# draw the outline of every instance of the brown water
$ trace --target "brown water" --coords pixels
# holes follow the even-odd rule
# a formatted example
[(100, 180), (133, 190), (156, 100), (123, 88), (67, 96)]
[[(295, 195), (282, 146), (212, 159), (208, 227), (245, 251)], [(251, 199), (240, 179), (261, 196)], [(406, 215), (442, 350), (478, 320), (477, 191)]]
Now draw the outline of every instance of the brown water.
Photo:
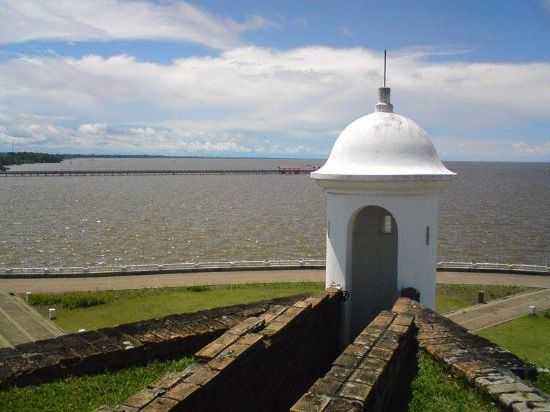
[[(0, 178), (0, 267), (72, 266), (114, 264), (165, 263), (195, 261), (322, 257), (325, 249), (325, 212), (323, 195), (318, 186), (306, 175), (217, 175), (213, 176), (111, 176)], [(483, 261), (543, 264), (550, 264), (550, 164), (448, 162), (447, 166), (459, 174), (443, 198), (441, 207), (440, 260)], [(57, 164), (29, 165), (17, 167), (22, 170), (189, 169), (225, 169), (293, 167), (321, 163), (315, 161), (240, 159), (76, 159)]]

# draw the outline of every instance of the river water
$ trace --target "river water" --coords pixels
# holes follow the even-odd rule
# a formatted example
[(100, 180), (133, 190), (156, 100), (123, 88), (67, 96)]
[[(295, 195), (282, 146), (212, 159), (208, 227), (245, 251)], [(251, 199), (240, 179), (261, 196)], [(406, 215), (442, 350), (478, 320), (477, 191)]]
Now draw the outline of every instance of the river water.
[[(223, 175), (179, 176), (103, 176), (0, 178), (0, 267), (86, 266), (197, 261), (324, 257), (325, 249), (325, 211), (322, 190), (306, 175)], [(443, 197), (441, 205), (439, 251), (439, 260), (478, 261), (550, 265), (550, 164), (530, 163), (447, 162), (446, 166), (458, 174)], [(315, 165), (323, 162), (308, 160), (238, 159), (75, 159), (56, 164), (25, 165), (12, 168), (22, 170), (133, 170), (158, 169), (258, 169)]]

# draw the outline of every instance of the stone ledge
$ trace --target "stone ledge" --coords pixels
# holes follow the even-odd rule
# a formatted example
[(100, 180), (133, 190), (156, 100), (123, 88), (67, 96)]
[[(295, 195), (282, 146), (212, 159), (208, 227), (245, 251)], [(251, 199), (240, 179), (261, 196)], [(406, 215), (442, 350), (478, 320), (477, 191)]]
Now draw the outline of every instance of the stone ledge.
[(276, 299), (244, 305), (237, 305), (186, 314), (171, 315), (163, 318), (136, 322), (98, 330), (66, 335), (51, 339), (20, 345), (14, 348), (0, 350), (0, 389), (12, 386), (23, 386), (53, 381), (64, 377), (109, 371), (138, 364), (142, 364), (155, 359), (169, 359), (179, 356), (190, 355), (246, 318), (262, 316), (271, 317), (284, 305), (288, 306), (303, 298), (302, 296)]
[(407, 367), (397, 370), (391, 368), (402, 361), (395, 359), (406, 359), (405, 352), (416, 353), (416, 344), (444, 364), (456, 375), (465, 378), (470, 384), (495, 401), (502, 410), (523, 412), (530, 411), (550, 411), (550, 397), (521, 378), (531, 376), (534, 371), (516, 356), (481, 337), (474, 335), (448, 319), (407, 298), (399, 298), (390, 312), (381, 312), (338, 357), (328, 373), (316, 381), (292, 408), (292, 412), (347, 410), (381, 411), (388, 410), (383, 398), (389, 393), (379, 393), (380, 387), (400, 385), (407, 381)]
[[(182, 410), (187, 411), (244, 410), (275, 410), (288, 409), (298, 395), (285, 401), (296, 385), (300, 395), (318, 375), (314, 375), (328, 354), (334, 353), (337, 346), (337, 328), (324, 328), (323, 322), (338, 319), (340, 297), (339, 293), (327, 293), (320, 297), (310, 298), (284, 306), (280, 305), (272, 307), (261, 315), (247, 318), (228, 330), (221, 336), (197, 352), (197, 363), (178, 373), (167, 374), (149, 387), (134, 395), (114, 409), (104, 408), (97, 411), (119, 411), (131, 407), (133, 412)], [(328, 348), (323, 348), (319, 343), (320, 338), (327, 340)], [(307, 386), (303, 383), (305, 374)], [(362, 383), (353, 383), (358, 387)]]
[(382, 311), (336, 359), (328, 373), (316, 381), (302, 397), (291, 407), (291, 412), (340, 411), (375, 411), (392, 410), (396, 405), (391, 406), (393, 391), (401, 389), (399, 385), (408, 383), (399, 379), (410, 379), (413, 374), (404, 370), (411, 366), (410, 361), (416, 354), (416, 347), (414, 339), (415, 329), (412, 315)]
[(415, 314), (415, 322), (418, 328), (418, 339), (420, 347), (446, 366), (455, 375), (463, 378), (472, 386), (495, 401), (501, 409), (521, 412), (534, 411), (550, 411), (550, 397), (521, 378), (533, 378), (536, 370), (508, 351), (481, 337), (470, 333), (462, 327), (422, 305), (413, 303), (408, 305), (401, 305), (400, 309), (404, 313), (409, 312)]

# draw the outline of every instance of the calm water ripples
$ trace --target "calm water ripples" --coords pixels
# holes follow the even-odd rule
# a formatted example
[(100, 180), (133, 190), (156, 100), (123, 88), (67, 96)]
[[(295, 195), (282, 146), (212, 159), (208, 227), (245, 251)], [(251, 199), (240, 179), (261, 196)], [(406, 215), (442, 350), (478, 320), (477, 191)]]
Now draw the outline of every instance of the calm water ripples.
[[(317, 257), (324, 256), (325, 209), (322, 191), (308, 176), (256, 175), (217, 175), (213, 176), (116, 176), (0, 178), (0, 266), (14, 267), (57, 266), (76, 266), (106, 264), (168, 263), (187, 261), (199, 261)], [(550, 164), (448, 162), (448, 167), (459, 174), (444, 196), (441, 207), (440, 260), (490, 261), (543, 264), (550, 264)], [(144, 159), (79, 159), (52, 165), (24, 165), (19, 169), (81, 169), (225, 169), (286, 167), (319, 163), (312, 161), (267, 160)]]

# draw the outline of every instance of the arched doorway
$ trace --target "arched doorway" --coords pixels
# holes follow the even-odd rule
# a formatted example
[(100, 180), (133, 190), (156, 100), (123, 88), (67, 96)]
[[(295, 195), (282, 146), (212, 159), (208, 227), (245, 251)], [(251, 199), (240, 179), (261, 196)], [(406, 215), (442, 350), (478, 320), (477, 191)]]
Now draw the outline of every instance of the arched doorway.
[(398, 238), (397, 224), (393, 216), (386, 209), (376, 206), (369, 206), (360, 210), (352, 221), (352, 254), (351, 259), (352, 281), (351, 334), (353, 338), (382, 310), (391, 308), (397, 296), (397, 272)]

